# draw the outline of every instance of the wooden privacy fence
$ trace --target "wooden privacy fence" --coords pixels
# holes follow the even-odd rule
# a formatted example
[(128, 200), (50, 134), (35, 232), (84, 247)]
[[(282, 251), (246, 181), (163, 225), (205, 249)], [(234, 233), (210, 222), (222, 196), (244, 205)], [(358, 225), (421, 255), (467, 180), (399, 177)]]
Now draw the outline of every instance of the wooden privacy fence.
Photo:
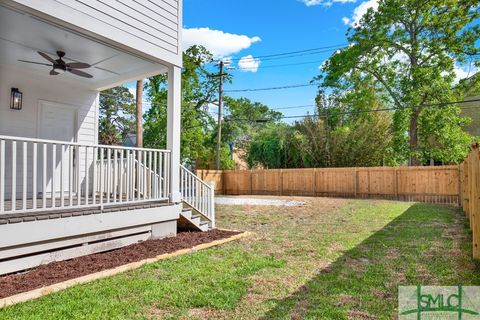
[(436, 203), (459, 204), (460, 184), (460, 166), (419, 167), (375, 167), (353, 168), (332, 168), (253, 170), (197, 170), (197, 174), (202, 180), (215, 183), (216, 194), (233, 195), (279, 195), (347, 197), (358, 198), (379, 198)]
[(480, 260), (480, 198), (480, 151), (477, 144), (472, 150), (467, 158), (460, 167), (461, 175), (461, 181), (462, 207), (469, 221), (470, 227), (473, 237), (473, 257)]

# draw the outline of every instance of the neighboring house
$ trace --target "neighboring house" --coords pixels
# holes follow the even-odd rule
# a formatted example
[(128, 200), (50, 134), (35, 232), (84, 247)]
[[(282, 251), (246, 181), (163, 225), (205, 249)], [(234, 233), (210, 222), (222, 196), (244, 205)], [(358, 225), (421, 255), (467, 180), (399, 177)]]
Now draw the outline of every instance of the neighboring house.
[(462, 112), (462, 116), (467, 117), (471, 119), (471, 123), (464, 127), (465, 131), (474, 136), (480, 137), (480, 94), (476, 96), (472, 96), (465, 98), (465, 101), (475, 100), (479, 100), (479, 101), (470, 102), (466, 102), (461, 105)]
[[(214, 227), (213, 193), (210, 187), (180, 165), (181, 38), (182, 16), (181, 0), (146, 1), (48, 0), (0, 0), (0, 274), (26, 269), (43, 263), (116, 248), (148, 239), (176, 235), (177, 222), (183, 226), (206, 230)], [(168, 105), (167, 150), (143, 149), (128, 147), (98, 145), (99, 91), (164, 72), (168, 74)]]

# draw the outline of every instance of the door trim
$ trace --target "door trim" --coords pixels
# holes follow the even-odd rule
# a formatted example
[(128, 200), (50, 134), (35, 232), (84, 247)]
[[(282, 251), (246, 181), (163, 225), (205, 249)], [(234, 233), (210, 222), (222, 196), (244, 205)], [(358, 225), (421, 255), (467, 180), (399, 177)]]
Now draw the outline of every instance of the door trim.
[(44, 109), (44, 105), (47, 104), (59, 108), (71, 111), (73, 111), (74, 115), (74, 127), (73, 129), (74, 133), (73, 142), (78, 142), (79, 127), (78, 120), (78, 107), (70, 104), (54, 102), (53, 101), (43, 100), (39, 99), (37, 105), (37, 124), (36, 137), (40, 139), (42, 124), (42, 113)]

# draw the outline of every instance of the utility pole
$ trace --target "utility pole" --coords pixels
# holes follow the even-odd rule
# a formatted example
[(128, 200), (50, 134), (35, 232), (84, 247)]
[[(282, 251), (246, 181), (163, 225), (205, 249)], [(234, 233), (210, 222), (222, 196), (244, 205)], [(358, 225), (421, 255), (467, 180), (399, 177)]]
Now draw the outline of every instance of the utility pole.
[(220, 164), (220, 159), (221, 139), (222, 117), (222, 100), (223, 93), (222, 89), (223, 81), (223, 75), (224, 62), (220, 60), (219, 67), (219, 75), (218, 73), (219, 80), (219, 91), (218, 112), (218, 127), (217, 140), (216, 161), (216, 169), (219, 170), (221, 169)]

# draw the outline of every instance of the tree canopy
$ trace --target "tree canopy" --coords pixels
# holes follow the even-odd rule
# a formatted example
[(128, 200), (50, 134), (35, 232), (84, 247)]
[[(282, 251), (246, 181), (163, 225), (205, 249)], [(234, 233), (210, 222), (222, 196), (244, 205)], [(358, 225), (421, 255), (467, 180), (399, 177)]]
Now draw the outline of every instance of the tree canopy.
[(356, 82), (366, 78), (373, 78), (376, 94), (384, 100), (386, 105), (397, 110), (393, 118), (393, 127), (395, 136), (394, 151), (405, 159), (410, 158), (412, 163), (422, 163), (433, 157), (437, 161), (451, 162), (463, 159), (468, 150), (468, 145), (471, 139), (461, 128), (465, 121), (460, 116), (459, 107), (454, 105), (428, 108), (424, 105), (461, 100), (469, 87), (475, 85), (474, 81), (460, 89), (455, 84), (455, 67), (469, 61), (470, 56), (479, 52), (475, 44), (480, 34), (479, 26), (475, 22), (479, 15), (479, 1), (451, 0), (380, 0), (377, 11), (370, 8), (357, 25), (353, 26), (348, 33), (349, 46), (337, 52), (325, 63), (321, 74), (317, 79), (322, 81), (320, 95), (331, 92), (348, 91)]

